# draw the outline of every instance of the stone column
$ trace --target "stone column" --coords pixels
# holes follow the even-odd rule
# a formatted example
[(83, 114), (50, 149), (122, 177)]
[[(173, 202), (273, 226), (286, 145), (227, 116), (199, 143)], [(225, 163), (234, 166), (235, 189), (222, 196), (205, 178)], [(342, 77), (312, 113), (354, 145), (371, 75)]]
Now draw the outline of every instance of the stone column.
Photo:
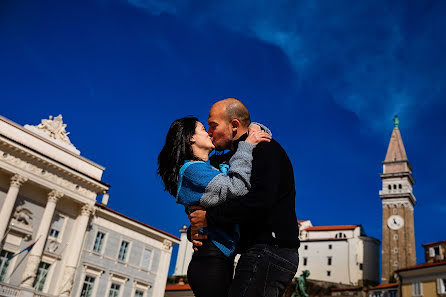
[(81, 252), (83, 241), (85, 235), (89, 220), (90, 216), (93, 211), (93, 206), (85, 204), (82, 208), (80, 213), (76, 221), (76, 226), (73, 234), (71, 240), (70, 247), (66, 255), (64, 272), (61, 284), (60, 284), (58, 296), (70, 296), (73, 284), (75, 271), (78, 263)]
[(18, 195), (20, 186), (29, 179), (17, 174), (16, 174), (11, 178), (10, 187), (2, 207), (0, 211), (0, 240), (2, 240), (5, 235), (6, 230), (11, 216), (12, 211)]
[(158, 270), (153, 288), (153, 291), (152, 296), (163, 296), (164, 294), (167, 278), (172, 249), (172, 242), (169, 240), (165, 239), (163, 242), (163, 247), (161, 251), (161, 254), (159, 263)]
[(30, 252), (24, 274), (23, 275), (22, 285), (25, 287), (32, 288), (33, 284), (45, 245), (51, 223), (54, 213), (57, 201), (64, 195), (62, 193), (53, 189), (48, 195), (48, 199), (37, 234), (36, 239), (34, 240), (38, 240)]

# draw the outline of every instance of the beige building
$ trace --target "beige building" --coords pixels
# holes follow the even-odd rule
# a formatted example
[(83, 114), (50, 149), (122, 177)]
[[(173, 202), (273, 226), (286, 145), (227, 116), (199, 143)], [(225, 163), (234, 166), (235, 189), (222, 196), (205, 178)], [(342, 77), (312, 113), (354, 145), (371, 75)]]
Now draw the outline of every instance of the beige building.
[(400, 297), (416, 297), (420, 296), (429, 297), (446, 296), (446, 261), (439, 261), (441, 262), (426, 263), (402, 269), (396, 271), (397, 276), (400, 287)]
[[(109, 185), (102, 181), (103, 167), (81, 156), (79, 150), (70, 142), (62, 116), (42, 120), (37, 126), (22, 126), (0, 116), (0, 236), (1, 240), (0, 263), (0, 296), (16, 297), (21, 296), (91, 296), (140, 297), (163, 296), (172, 245), (179, 242), (179, 238), (118, 213), (106, 207)], [(14, 254), (35, 243), (31, 250), (11, 258)], [(103, 195), (102, 204), (96, 204), (97, 195)]]
[(425, 250), (425, 262), (427, 263), (431, 263), (446, 260), (446, 240), (435, 242), (424, 244), (423, 245), (423, 246)]

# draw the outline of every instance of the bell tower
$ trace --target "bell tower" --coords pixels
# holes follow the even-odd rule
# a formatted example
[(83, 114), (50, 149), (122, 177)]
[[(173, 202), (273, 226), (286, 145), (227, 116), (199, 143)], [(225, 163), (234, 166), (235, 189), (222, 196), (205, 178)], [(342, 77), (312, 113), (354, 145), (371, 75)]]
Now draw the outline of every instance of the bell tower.
[(382, 180), (382, 189), (378, 192), (382, 202), (382, 263), (381, 284), (389, 283), (393, 278), (393, 271), (410, 266), (416, 265), (415, 237), (414, 232), (414, 218), (413, 213), (416, 200), (413, 194), (413, 186), (415, 182), (412, 176), (412, 168), (407, 158), (399, 128), (399, 119), (396, 115), (393, 120), (394, 126), (385, 159), (382, 163), (383, 165), (383, 172), (380, 176)]

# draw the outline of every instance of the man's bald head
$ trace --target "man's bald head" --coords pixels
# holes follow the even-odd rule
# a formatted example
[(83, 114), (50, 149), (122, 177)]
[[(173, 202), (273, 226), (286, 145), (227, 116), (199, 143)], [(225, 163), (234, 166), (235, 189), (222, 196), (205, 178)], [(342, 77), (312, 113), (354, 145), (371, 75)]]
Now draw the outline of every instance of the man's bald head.
[(232, 142), (244, 134), (248, 132), (248, 127), (251, 121), (248, 110), (241, 101), (234, 98), (226, 98), (228, 99), (221, 100), (215, 103), (211, 108), (209, 112), (208, 125), (209, 123), (209, 133), (217, 150), (233, 149)]
[(243, 127), (247, 127), (251, 124), (250, 116), (248, 110), (244, 104), (240, 100), (233, 98), (227, 98), (217, 102), (212, 106), (211, 111), (214, 107), (221, 109), (224, 113), (227, 122), (231, 122), (232, 120), (237, 119)]

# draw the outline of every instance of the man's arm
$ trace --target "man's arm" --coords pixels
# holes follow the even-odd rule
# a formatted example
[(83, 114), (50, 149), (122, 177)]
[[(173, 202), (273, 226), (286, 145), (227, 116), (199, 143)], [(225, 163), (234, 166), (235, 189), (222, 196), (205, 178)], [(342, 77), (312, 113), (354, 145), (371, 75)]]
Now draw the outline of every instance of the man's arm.
[[(253, 150), (252, 174), (251, 181), (252, 187), (249, 193), (236, 199), (231, 200), (219, 206), (207, 209), (206, 216), (208, 226), (216, 226), (239, 223), (250, 222), (263, 216), (271, 209), (275, 202), (276, 197), (280, 180), (280, 161), (281, 155), (279, 151), (280, 147), (273, 139), (271, 143), (261, 143)], [(203, 214), (203, 211), (196, 214), (197, 217)], [(191, 217), (193, 223), (194, 216)]]

